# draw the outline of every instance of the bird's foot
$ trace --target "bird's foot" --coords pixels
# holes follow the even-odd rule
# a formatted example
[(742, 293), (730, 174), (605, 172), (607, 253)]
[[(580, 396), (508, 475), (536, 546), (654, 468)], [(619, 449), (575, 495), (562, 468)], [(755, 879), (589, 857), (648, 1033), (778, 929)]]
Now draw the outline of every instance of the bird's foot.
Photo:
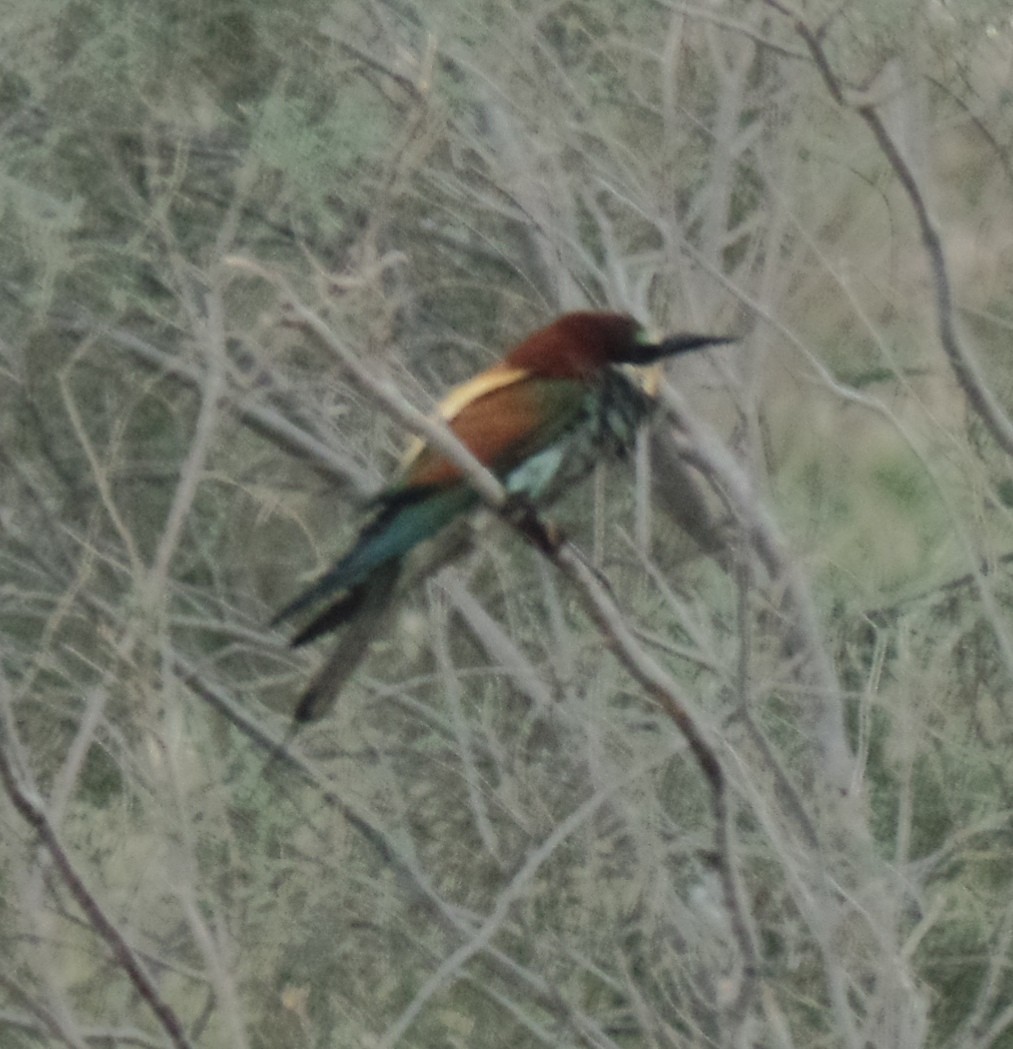
[(525, 495), (516, 493), (509, 496), (502, 510), (503, 517), (524, 535), (526, 539), (548, 557), (554, 558), (565, 539), (561, 529), (554, 522), (542, 518), (533, 504)]

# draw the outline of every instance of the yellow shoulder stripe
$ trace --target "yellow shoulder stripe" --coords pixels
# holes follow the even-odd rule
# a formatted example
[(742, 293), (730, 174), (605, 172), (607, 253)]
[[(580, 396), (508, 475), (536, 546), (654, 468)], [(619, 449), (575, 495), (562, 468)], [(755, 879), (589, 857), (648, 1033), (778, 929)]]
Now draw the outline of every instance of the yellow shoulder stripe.
[(453, 388), (437, 406), (437, 415), (450, 423), (456, 415), (471, 402), (496, 390), (527, 378), (529, 374), (526, 370), (510, 368), (497, 365), (482, 372), (471, 379)]
[[(450, 390), (437, 406), (435, 414), (446, 422), (450, 424), (459, 412), (474, 401), (494, 391), (528, 378), (530, 373), (524, 369), (511, 368), (500, 365), (495, 365)], [(401, 460), (401, 469), (406, 470), (425, 447), (425, 441), (417, 436), (412, 438)]]

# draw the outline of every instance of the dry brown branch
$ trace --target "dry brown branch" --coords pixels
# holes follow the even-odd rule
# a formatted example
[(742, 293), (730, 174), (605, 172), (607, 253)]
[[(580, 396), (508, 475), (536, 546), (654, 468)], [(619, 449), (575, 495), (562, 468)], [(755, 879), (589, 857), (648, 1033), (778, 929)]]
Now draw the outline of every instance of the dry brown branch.
[(493, 619), (480, 601), (476, 599), (453, 570), (449, 569), (442, 573), (439, 580), (466, 628), (489, 655), (493, 662), (502, 668), (517, 689), (534, 703), (546, 708), (552, 703), (552, 692), (524, 652), (497, 621)]
[(749, 545), (756, 553), (773, 583), (783, 589), (783, 601), (788, 621), (787, 630), (790, 654), (800, 658), (802, 675), (811, 688), (814, 734), (821, 752), (820, 772), (829, 786), (843, 794), (853, 789), (854, 760), (846, 733), (841, 689), (825, 643), (814, 601), (806, 580), (787, 551), (787, 545), (775, 522), (762, 504), (749, 479), (716, 438), (689, 410), (683, 395), (671, 385), (662, 388), (661, 403), (676, 425), (675, 436), (683, 454), (721, 491), (741, 525)]
[(852, 109), (865, 122), (910, 201), (933, 276), (935, 309), (940, 342), (957, 380), (972, 407), (983, 421), (996, 443), (1009, 455), (1013, 455), (1013, 422), (990, 390), (974, 354), (961, 335), (956, 324), (952, 286), (943, 240), (915, 173), (879, 115), (876, 101), (852, 90), (834, 70), (823, 42), (828, 23), (815, 29), (810, 26), (801, 12), (780, 0), (763, 0), (768, 6), (791, 19), (795, 31), (805, 44), (830, 95), (839, 106)]
[[(286, 764), (316, 788), (326, 805), (336, 811), (370, 848), (384, 865), (394, 871), (399, 888), (442, 929), (465, 946), (468, 958), (480, 952), (484, 962), (510, 986), (516, 986), (528, 1001), (535, 1003), (572, 1029), (588, 1049), (610, 1043), (590, 1015), (576, 1008), (533, 970), (521, 964), (507, 952), (488, 942), (475, 943), (476, 920), (445, 899), (436, 889), (412, 852), (383, 830), (381, 820), (344, 796), (333, 783), (321, 777), (315, 765), (290, 752), (285, 755)], [(169, 665), (172, 672), (200, 698), (261, 747), (273, 752), (277, 747), (277, 740), (262, 728), (259, 722), (180, 654), (172, 650)], [(746, 1003), (744, 992), (751, 989), (752, 979), (740, 987), (739, 1002)], [(628, 776), (633, 782), (647, 769), (633, 769)], [(595, 795), (595, 807), (609, 796)], [(589, 577), (599, 589), (600, 584), (591, 572)], [(716, 837), (728, 832), (716, 827)], [(107, 614), (108, 610), (96, 608), (96, 613)]]
[(172, 558), (179, 545), (183, 529), (201, 483), (204, 465), (209, 454), (219, 411), (219, 404), (225, 383), (226, 356), (223, 307), (219, 289), (209, 289), (204, 296), (204, 309), (197, 323), (202, 329), (200, 342), (206, 362), (203, 381), (200, 387), (201, 402), (194, 428), (194, 435), (187, 455), (181, 466), (179, 478), (151, 566), (144, 583), (145, 591), (144, 599), (149, 608), (154, 608), (166, 591)]
[[(742, 959), (742, 979), (727, 1014), (733, 1024), (745, 1017), (754, 992), (759, 956), (748, 918), (748, 909), (738, 878), (734, 847), (733, 824), (721, 762), (703, 727), (675, 682), (640, 644), (605, 585), (553, 525), (542, 520), (532, 507), (511, 502), (494, 476), (459, 442), (446, 425), (412, 407), (390, 383), (377, 377), (315, 311), (303, 303), (279, 276), (247, 261), (234, 261), (237, 266), (265, 277), (282, 291), (284, 312), (334, 353), (358, 383), (392, 417), (429, 442), (460, 467), (483, 500), (562, 570), (612, 653), (670, 719), (686, 741), (709, 787), (715, 824), (715, 863), (723, 885), (724, 903)], [(392, 1045), (447, 975), (434, 976), (413, 1004), (387, 1034)], [(472, 950), (464, 946), (446, 962), (454, 972), (487, 938), (479, 935)], [(496, 921), (491, 920), (489, 936), (503, 916), (498, 904)], [(770, 528), (758, 534), (758, 539), (769, 541)], [(508, 892), (500, 897), (501, 904), (514, 898)]]
[[(0, 1029), (18, 1030), (37, 1038), (50, 1037), (69, 1046), (94, 1046), (100, 1049), (118, 1046), (134, 1046), (140, 1049), (162, 1049), (164, 1041), (133, 1028), (111, 1027), (84, 1027), (80, 1029), (80, 1037), (64, 1036), (47, 1011), (34, 1004), (26, 1006), (27, 1012), (23, 1015), (10, 1010), (0, 1010)], [(13, 984), (0, 975), (0, 987), (9, 992), (16, 994)], [(23, 1001), (24, 995), (17, 995)]]
[(512, 905), (523, 897), (539, 870), (564, 843), (574, 833), (590, 819), (594, 813), (608, 798), (608, 792), (599, 792), (586, 800), (567, 817), (558, 823), (540, 845), (529, 853), (524, 863), (497, 897), (496, 903), (489, 915), (464, 943), (447, 956), (433, 972), (394, 1023), (390, 1025), (377, 1044), (382, 1049), (391, 1049), (407, 1031), (429, 1000), (449, 982), (459, 974), (470, 959), (487, 948), (503, 924), (507, 921)]
[(484, 847), (498, 864), (502, 865), (502, 848), (494, 829), (480, 785), (481, 776), (475, 754), (471, 727), (465, 715), (461, 683), (454, 667), (447, 635), (448, 629), (446, 609), (440, 595), (430, 593), (430, 621), (433, 625), (433, 645), (443, 693), (447, 700), (457, 751), (461, 757), (469, 803), (473, 813), (475, 826)]
[(10, 976), (0, 972), (0, 988), (24, 1009), (25, 1013), (0, 1012), (0, 1024), (23, 1030), (32, 1034), (49, 1037), (56, 1041), (76, 1049), (82, 1045), (82, 1039), (77, 1036), (77, 1032), (65, 1029), (64, 1017), (60, 1016), (58, 1011), (45, 1006)]
[(701, 728), (699, 715), (692, 711), (672, 677), (655, 662), (637, 640), (607, 589), (571, 546), (564, 544), (556, 547), (553, 558), (576, 589), (608, 647), (683, 735), (709, 785), (715, 824), (715, 864), (722, 882), (725, 909), (742, 958), (742, 980), (727, 1013), (734, 1027), (744, 1018), (757, 988), (755, 982), (759, 969), (759, 953), (739, 877), (734, 842), (734, 815), (728, 801), (726, 777), (718, 754)]
[[(439, 927), (455, 939), (468, 942), (474, 937), (477, 924), (475, 919), (447, 900), (435, 887), (420, 865), (417, 857), (400, 842), (382, 829), (382, 821), (358, 805), (339, 794), (333, 783), (321, 777), (315, 765), (288, 751), (284, 756), (286, 764), (314, 786), (327, 806), (337, 812), (374, 852), (381, 862), (395, 873), (399, 889)], [(483, 959), (508, 985), (520, 987), (526, 997), (574, 1028), (579, 1033), (595, 1027), (590, 1017), (570, 1004), (537, 973), (491, 943), (482, 946)], [(173, 668), (194, 692), (260, 745), (275, 751), (278, 742), (268, 735), (219, 688), (177, 655)], [(595, 1039), (580, 1034), (588, 1049), (600, 1044)]]
[[(264, 4), (222, 20), (195, 4), (192, 19), (101, 20), (90, 3), (58, 42), (31, 0), (14, 0), (0, 117), (4, 130), (0, 350), (0, 631), (17, 737), (2, 736), (6, 759), (77, 871), (201, 1048), (317, 1044), (530, 1047), (996, 1049), (1011, 1038), (1010, 708), (1013, 497), (1006, 454), (972, 398), (983, 383), (936, 347), (966, 339), (1006, 416), (1013, 413), (1000, 358), (1012, 258), (1006, 108), (1012, 75), (1001, 5), (787, 0), (722, 6), (701, 0), (479, 4), (353, 0), (324, 12)], [(427, 394), (461, 380), (506, 331), (527, 329), (549, 310), (609, 301), (672, 326), (752, 328), (748, 347), (669, 366), (694, 415), (687, 424), (674, 402), (637, 448), (637, 482), (610, 465), (559, 504), (573, 546), (537, 514), (499, 501), (462, 521), (451, 571), (415, 573), (343, 701), (302, 735), (275, 776), (261, 774), (311, 656), (262, 627), (264, 601), (337, 553), (403, 429), (426, 430)], [(0, 781), (8, 834), (0, 1040), (61, 1046), (171, 1045)], [(337, 340), (277, 304), (290, 290), (226, 266), (237, 252), (282, 272)], [(353, 377), (357, 361), (395, 395), (386, 411)], [(894, 53), (871, 88), (860, 81)]]
[(312, 336), (334, 356), (359, 386), (365, 390), (396, 420), (412, 433), (424, 439), (464, 471), (473, 487), (490, 506), (498, 508), (506, 503), (505, 492), (490, 472), (455, 438), (446, 424), (410, 404), (390, 381), (376, 376), (357, 353), (340, 338), (320, 315), (301, 300), (280, 275), (248, 260), (234, 258), (227, 261), (237, 269), (256, 274), (272, 284), (281, 294), (285, 322), (297, 326)]
[[(351, 488), (358, 496), (366, 496), (376, 487), (370, 476), (349, 457), (329, 443), (321, 440), (280, 411), (262, 403), (256, 396), (242, 390), (226, 386), (220, 394), (222, 404), (229, 408), (244, 425), (288, 453), (307, 462), (310, 468), (332, 483)], [(202, 390), (206, 382), (205, 370), (157, 347), (149, 341), (125, 329), (111, 328), (83, 317), (78, 320), (62, 322), (62, 329), (78, 336), (107, 340), (158, 374), (168, 376), (197, 391)]]
[(0, 780), (10, 802), (51, 858), (61, 880), (84, 913), (89, 925), (98, 937), (105, 942), (113, 957), (153, 1013), (173, 1045), (180, 1049), (192, 1049), (192, 1044), (185, 1032), (181, 1020), (159, 992), (155, 982), (138, 956), (88, 887), (63, 845), (50, 820), (39, 792), (14, 766), (12, 756), (20, 747), (6, 692), (6, 682), (0, 677), (0, 688), (5, 693), (0, 700), (3, 731), (0, 737)]

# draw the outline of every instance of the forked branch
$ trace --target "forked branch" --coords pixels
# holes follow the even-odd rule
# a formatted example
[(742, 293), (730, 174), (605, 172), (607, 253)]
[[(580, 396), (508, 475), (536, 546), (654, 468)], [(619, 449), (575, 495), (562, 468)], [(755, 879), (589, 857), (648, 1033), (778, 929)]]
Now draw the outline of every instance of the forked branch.
[(972, 350), (963, 340), (956, 324), (951, 281), (943, 241), (914, 172), (880, 116), (874, 99), (869, 94), (854, 92), (834, 70), (823, 42), (826, 26), (813, 28), (793, 6), (778, 0), (762, 0), (770, 7), (792, 20), (794, 30), (805, 44), (830, 95), (841, 106), (851, 108), (865, 122), (911, 203), (933, 277), (935, 307), (940, 343), (960, 386), (974, 410), (982, 420), (995, 441), (1008, 454), (1013, 456), (1013, 421), (993, 395)]

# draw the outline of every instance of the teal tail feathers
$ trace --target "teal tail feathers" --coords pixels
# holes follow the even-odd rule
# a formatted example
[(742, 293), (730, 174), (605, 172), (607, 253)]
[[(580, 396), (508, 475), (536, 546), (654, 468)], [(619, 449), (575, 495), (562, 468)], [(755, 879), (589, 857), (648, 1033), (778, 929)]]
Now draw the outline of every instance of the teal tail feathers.
[(291, 645), (298, 646), (307, 643), (357, 616), (369, 599), (371, 576), (384, 565), (394, 565), (417, 544), (431, 537), (453, 518), (474, 504), (478, 498), (470, 488), (460, 485), (445, 489), (400, 489), (380, 497), (380, 509), (374, 518), (366, 525), (352, 549), (308, 588), (274, 617), (272, 627), (328, 600), (327, 606), (292, 638)]
[[(298, 725), (319, 719), (333, 706), (347, 681), (351, 677), (370, 649), (371, 641), (383, 630), (391, 610), (400, 572), (400, 562), (390, 561), (376, 569), (369, 581), (358, 586), (355, 591), (358, 597), (354, 611), (348, 615), (349, 621), (333, 650), (316, 672), (303, 693), (293, 714), (293, 724)], [(323, 632), (335, 624), (328, 624), (319, 631)], [(328, 613), (318, 618), (323, 620)]]

